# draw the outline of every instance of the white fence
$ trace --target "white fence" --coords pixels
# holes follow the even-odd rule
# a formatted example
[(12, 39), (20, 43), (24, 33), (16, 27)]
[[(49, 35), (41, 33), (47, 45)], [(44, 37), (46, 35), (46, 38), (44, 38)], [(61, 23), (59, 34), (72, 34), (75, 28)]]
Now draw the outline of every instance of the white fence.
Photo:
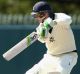
[[(30, 16), (29, 15), (15, 14), (14, 15), (10, 14), (0, 14), (0, 25), (8, 25), (6, 24), (11, 25), (17, 25), (21, 24), (25, 25), (29, 24), (27, 25), (31, 24), (32, 25), (37, 24), (36, 20)], [(72, 17), (73, 22), (72, 25), (76, 25), (80, 24), (80, 15), (73, 14), (75, 15), (71, 15)]]
[(7, 24), (5, 25), (10, 24), (15, 24), (13, 25), (23, 24), (35, 24), (37, 22), (33, 19), (35, 18), (30, 17), (32, 16), (19, 14), (17, 15), (16, 13), (15, 15), (9, 14), (0, 14), (0, 25)]

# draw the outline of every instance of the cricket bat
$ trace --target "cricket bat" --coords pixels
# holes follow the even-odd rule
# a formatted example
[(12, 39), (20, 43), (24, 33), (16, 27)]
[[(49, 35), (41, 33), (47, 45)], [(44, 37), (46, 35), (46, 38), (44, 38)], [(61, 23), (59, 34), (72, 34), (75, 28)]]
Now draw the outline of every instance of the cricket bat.
[(9, 61), (21, 52), (33, 43), (38, 39), (38, 36), (36, 32), (32, 32), (31, 34), (26, 37), (14, 46), (6, 52), (3, 54), (3, 58), (7, 60), (8, 61)]

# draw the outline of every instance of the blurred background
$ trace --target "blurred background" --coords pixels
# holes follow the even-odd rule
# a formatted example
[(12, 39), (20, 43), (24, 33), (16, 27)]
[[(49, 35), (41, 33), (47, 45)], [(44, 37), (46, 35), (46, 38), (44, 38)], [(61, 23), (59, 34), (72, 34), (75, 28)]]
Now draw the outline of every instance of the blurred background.
[[(30, 14), (32, 10), (33, 5), (37, 2), (41, 0), (0, 0), (0, 25), (4, 25), (2, 24), (8, 25), (6, 24), (10, 25), (14, 25), (12, 24), (17, 25), (24, 24), (25, 25), (29, 24), (33, 25), (34, 22), (34, 25), (36, 21), (34, 21), (34, 20), (30, 15)], [(74, 21), (73, 20), (74, 25), (76, 22), (76, 24), (80, 23), (80, 4), (79, 6), (80, 2), (79, 0), (46, 0), (51, 6), (54, 12), (63, 12), (68, 14), (71, 15)]]
[[(38, 25), (38, 24), (35, 19), (31, 17), (30, 13), (31, 13), (33, 5), (37, 2), (42, 0), (0, 0), (0, 74), (23, 74), (30, 68), (35, 64), (42, 58), (44, 53), (46, 52), (46, 48), (45, 48), (44, 44), (42, 44), (39, 42), (38, 41), (36, 42), (26, 49), (20, 54), (10, 61), (8, 63), (4, 58), (3, 60), (2, 54), (8, 50), (17, 43), (30, 33), (35, 30), (35, 29)], [(77, 50), (78, 50), (78, 54), (80, 57), (80, 48), (79, 50), (80, 46), (80, 0), (45, 0), (43, 1), (47, 1), (51, 6), (54, 12), (58, 13), (61, 12), (65, 13), (71, 16), (72, 17), (72, 21), (73, 21), (71, 25), (75, 38)], [(80, 73), (79, 68), (80, 70), (80, 59), (79, 57), (77, 65), (73, 69), (71, 74), (78, 74)]]

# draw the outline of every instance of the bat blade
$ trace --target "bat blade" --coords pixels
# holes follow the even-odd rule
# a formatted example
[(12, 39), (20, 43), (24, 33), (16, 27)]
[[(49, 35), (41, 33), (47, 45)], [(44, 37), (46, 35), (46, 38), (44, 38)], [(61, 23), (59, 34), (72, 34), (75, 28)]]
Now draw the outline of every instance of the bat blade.
[(21, 52), (33, 43), (38, 39), (38, 34), (37, 36), (36, 32), (32, 32), (31, 34), (26, 37), (14, 46), (6, 52), (3, 54), (3, 58), (7, 60), (8, 61), (9, 61)]

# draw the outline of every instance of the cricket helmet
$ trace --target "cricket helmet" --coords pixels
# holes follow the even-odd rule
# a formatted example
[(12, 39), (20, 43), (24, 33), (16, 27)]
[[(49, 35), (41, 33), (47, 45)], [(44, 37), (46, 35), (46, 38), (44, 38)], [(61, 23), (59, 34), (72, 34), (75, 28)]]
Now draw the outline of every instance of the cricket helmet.
[(37, 2), (33, 7), (33, 9), (31, 15), (34, 15), (38, 13), (38, 12), (47, 11), (51, 11), (51, 7), (50, 6), (47, 2), (43, 1), (39, 1), (41, 2)]

